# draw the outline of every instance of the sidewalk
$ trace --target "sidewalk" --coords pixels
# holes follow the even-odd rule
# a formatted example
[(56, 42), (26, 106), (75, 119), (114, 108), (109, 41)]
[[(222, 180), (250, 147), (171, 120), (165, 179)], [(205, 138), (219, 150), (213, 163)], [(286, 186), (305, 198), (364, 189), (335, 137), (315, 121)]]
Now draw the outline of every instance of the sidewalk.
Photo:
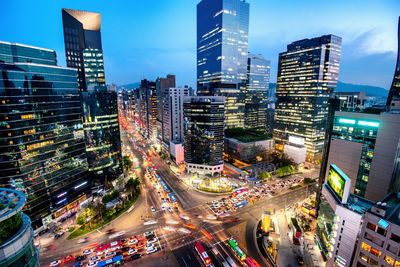
[(286, 221), (285, 211), (280, 211), (275, 214), (277, 218), (280, 235), (280, 242), (278, 246), (277, 265), (280, 266), (298, 266), (296, 250), (298, 249), (290, 240), (291, 236), (287, 220)]

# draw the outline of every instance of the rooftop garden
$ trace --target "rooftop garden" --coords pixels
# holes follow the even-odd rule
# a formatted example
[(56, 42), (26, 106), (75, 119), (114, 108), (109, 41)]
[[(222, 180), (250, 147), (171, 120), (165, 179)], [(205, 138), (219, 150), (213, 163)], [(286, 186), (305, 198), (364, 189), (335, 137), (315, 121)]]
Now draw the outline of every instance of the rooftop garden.
[(252, 128), (247, 129), (241, 128), (232, 128), (230, 129), (226, 129), (225, 132), (225, 137), (229, 138), (233, 138), (245, 143), (260, 141), (269, 139), (273, 138), (271, 134), (267, 133), (263, 130), (260, 130)]

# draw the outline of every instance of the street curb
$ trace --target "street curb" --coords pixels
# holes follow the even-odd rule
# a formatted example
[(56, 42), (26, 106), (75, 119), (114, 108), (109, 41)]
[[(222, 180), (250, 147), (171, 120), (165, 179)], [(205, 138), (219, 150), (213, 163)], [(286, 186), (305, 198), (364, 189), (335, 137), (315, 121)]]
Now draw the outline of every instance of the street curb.
[[(127, 213), (127, 211), (130, 207), (126, 210), (126, 211), (122, 213), (111, 221), (106, 224), (91, 231), (82, 235), (68, 239), (68, 237), (67, 236), (66, 240), (73, 240), (77, 238), (81, 238), (94, 232), (95, 231), (100, 230), (109, 225), (116, 220)], [(131, 207), (137, 203), (139, 199), (143, 198), (141, 193), (139, 197), (136, 201), (132, 203)], [(135, 206), (131, 212), (135, 210), (136, 208), (136, 206)], [(73, 233), (72, 231), (71, 234)]]

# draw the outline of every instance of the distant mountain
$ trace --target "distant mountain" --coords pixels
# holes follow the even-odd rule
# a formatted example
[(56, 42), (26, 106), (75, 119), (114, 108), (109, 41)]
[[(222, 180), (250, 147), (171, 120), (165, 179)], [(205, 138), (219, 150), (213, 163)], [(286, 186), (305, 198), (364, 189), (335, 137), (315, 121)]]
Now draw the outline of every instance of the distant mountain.
[(133, 82), (135, 83), (131, 83), (124, 85), (122, 85), (118, 86), (118, 89), (124, 88), (127, 89), (131, 89), (138, 88), (140, 86), (140, 82)]
[[(365, 85), (352, 84), (350, 83), (338, 82), (336, 89), (335, 87), (335, 92), (356, 92), (361, 91), (365, 92), (367, 96), (374, 96), (387, 97), (388, 93), (388, 90), (384, 88), (375, 86)], [(270, 88), (276, 89), (276, 83), (270, 83)]]

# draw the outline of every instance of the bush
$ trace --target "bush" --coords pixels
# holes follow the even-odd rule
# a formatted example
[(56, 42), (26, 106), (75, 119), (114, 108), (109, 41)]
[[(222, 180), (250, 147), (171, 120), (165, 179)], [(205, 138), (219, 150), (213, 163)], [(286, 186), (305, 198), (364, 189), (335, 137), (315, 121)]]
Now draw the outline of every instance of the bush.
[(303, 183), (305, 184), (309, 184), (314, 182), (314, 180), (310, 178), (306, 177), (305, 179), (304, 177)]
[(267, 172), (263, 172), (259, 174), (258, 177), (261, 181), (262, 179), (262, 181), (271, 179), (272, 177), (271, 173)]
[(290, 175), (294, 173), (295, 169), (296, 168), (292, 165), (288, 165), (288, 166), (281, 167), (276, 170), (276, 174), (278, 177), (282, 177)]
[(115, 190), (110, 193), (104, 196), (102, 200), (103, 203), (107, 203), (119, 197), (119, 192)]
[(8, 239), (18, 232), (18, 231), (21, 227), (23, 222), (21, 213), (17, 213), (17, 214), (1, 222), (0, 223), (0, 245), (7, 241)]

